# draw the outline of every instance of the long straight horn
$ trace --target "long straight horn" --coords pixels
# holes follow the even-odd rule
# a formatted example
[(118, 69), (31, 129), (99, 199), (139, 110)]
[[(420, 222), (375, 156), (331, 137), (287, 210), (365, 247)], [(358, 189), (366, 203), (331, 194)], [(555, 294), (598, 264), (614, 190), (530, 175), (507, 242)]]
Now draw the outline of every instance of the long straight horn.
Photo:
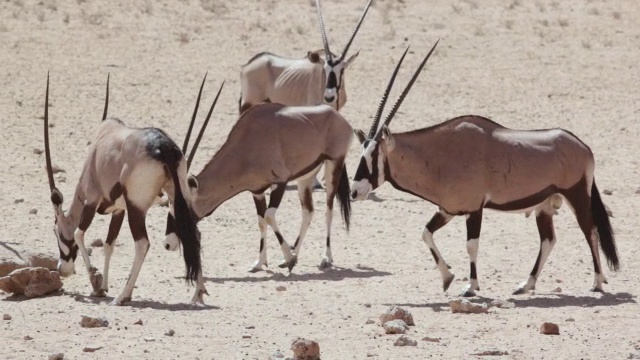
[(49, 71), (47, 77), (46, 91), (44, 115), (44, 133), (45, 151), (46, 167), (51, 192), (55, 189), (55, 184), (52, 167), (50, 151), (48, 125), (49, 127), (48, 116), (48, 109), (49, 87)]
[(398, 72), (405, 57), (410, 47), (408, 46), (396, 66), (379, 105), (371, 128), (368, 137), (371, 140), (377, 133), (381, 115), (388, 99), (389, 93), (392, 88)]
[(205, 130), (207, 126), (211, 116), (219, 97), (224, 86), (225, 82), (223, 81), (209, 111), (207, 116), (200, 130), (187, 161), (187, 168), (189, 168), (195, 155), (198, 146), (201, 140)]
[(107, 115), (109, 99), (109, 85), (110, 73), (108, 73), (108, 75), (106, 87), (106, 93), (104, 109), (102, 119), (103, 122), (106, 119)]
[(184, 141), (182, 150), (183, 154), (186, 154), (187, 149), (190, 137), (195, 121), (203, 89), (208, 72), (206, 72), (204, 77), (202, 83), (200, 87), (199, 92), (190, 124)]
[(332, 62), (332, 57), (328, 43), (327, 37), (324, 24), (322, 12), (321, 7), (320, 0), (316, 0), (316, 4), (318, 19), (322, 37), (322, 39), (324, 47), (325, 55), (329, 60), (329, 62)]
[(369, 1), (362, 14), (357, 25), (350, 38), (341, 55), (340, 61), (343, 61), (345, 58), (350, 46), (356, 35), (367, 13), (370, 6), (371, 6), (372, 0), (369, 0)]
[(429, 59), (439, 42), (439, 38), (424, 59), (414, 74), (412, 78), (396, 102), (385, 120), (385, 125), (389, 125), (390, 122), (393, 118), (403, 101), (406, 96), (422, 70), (428, 59)]

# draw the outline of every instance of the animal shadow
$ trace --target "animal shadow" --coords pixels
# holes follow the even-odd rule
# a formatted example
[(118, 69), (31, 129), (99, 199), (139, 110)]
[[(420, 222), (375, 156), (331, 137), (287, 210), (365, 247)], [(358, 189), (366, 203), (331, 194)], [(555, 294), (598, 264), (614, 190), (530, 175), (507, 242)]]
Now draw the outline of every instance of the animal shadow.
[[(140, 300), (132, 300), (123, 305), (123, 307), (128, 307), (142, 309), (150, 309), (172, 311), (192, 311), (215, 310), (221, 309), (220, 307), (209, 305), (202, 306), (185, 303), (170, 304), (163, 302), (145, 299)], [(76, 293), (67, 292), (64, 294), (71, 297), (78, 302), (88, 304), (108, 304), (115, 298), (111, 297), (99, 297), (87, 296)]]

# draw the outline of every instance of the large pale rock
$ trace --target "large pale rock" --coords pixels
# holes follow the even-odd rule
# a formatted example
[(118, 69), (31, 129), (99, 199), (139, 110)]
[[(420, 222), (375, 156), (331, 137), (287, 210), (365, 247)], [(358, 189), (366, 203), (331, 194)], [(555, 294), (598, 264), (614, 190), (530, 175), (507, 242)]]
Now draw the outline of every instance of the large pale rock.
[(301, 338), (296, 338), (298, 339), (294, 340), (291, 346), (291, 350), (293, 350), (295, 360), (320, 360), (320, 351), (319, 344), (314, 341)]
[(0, 290), (17, 295), (24, 295), (29, 298), (37, 297), (49, 294), (62, 288), (63, 284), (58, 273), (41, 267), (36, 268), (24, 268), (12, 271), (8, 276), (0, 278)]
[(403, 334), (408, 330), (408, 326), (407, 325), (403, 320), (397, 319), (395, 320), (387, 321), (383, 326), (384, 329), (386, 334)]
[(479, 304), (475, 304), (466, 299), (456, 299), (458, 300), (453, 300), (449, 302), (450, 307), (452, 313), (471, 313), (469, 314), (488, 313), (488, 307), (486, 303)]
[(405, 335), (401, 335), (394, 343), (394, 346), (417, 346), (417, 341)]
[(412, 316), (409, 311), (400, 307), (395, 306), (391, 306), (388, 310), (379, 317), (380, 323), (383, 327), (386, 322), (398, 319), (404, 321), (405, 325), (414, 326), (415, 324)]
[(0, 257), (0, 277), (6, 276), (12, 272), (17, 269), (28, 267), (28, 264), (18, 260), (3, 258), (5, 257)]
[(29, 257), (29, 265), (32, 267), (40, 267), (45, 268), (51, 270), (56, 270), (57, 268), (58, 259), (50, 255), (38, 253), (36, 254), (31, 254)]

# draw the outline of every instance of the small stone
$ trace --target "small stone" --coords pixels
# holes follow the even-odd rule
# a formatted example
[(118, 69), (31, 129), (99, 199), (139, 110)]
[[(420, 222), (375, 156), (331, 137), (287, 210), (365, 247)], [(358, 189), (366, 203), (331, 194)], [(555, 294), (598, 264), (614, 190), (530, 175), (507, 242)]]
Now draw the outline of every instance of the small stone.
[(24, 201), (24, 199), (23, 198), (19, 198), (14, 200), (14, 204), (23, 203)]
[(510, 309), (515, 308), (515, 304), (505, 300), (495, 299), (490, 302), (489, 307), (495, 307), (505, 309)]
[(285, 356), (280, 350), (276, 350), (273, 355), (271, 355), (269, 359), (271, 360), (274, 359), (281, 359), (285, 358)]
[(440, 342), (440, 339), (439, 338), (425, 337), (422, 340), (422, 341), (438, 343)]
[(557, 293), (561, 293), (562, 291), (561, 287), (555, 287), (557, 288), (553, 289), (553, 292)]
[(7, 320), (7, 321), (12, 319), (12, 316), (9, 314), (5, 314), (7, 313), (3, 314), (3, 320)]
[(132, 324), (136, 325), (143, 325), (143, 321), (140, 319), (139, 319)]
[(110, 324), (109, 323), (106, 319), (102, 318), (89, 317), (89, 316), (82, 315), (82, 319), (79, 323), (81, 327), (86, 328), (106, 327)]
[(394, 343), (394, 346), (417, 346), (417, 341), (412, 339), (405, 335), (401, 335)]
[(28, 213), (32, 215), (38, 214), (36, 213), (38, 212), (37, 208), (31, 208)]
[(175, 335), (175, 331), (172, 329), (167, 330), (164, 334), (166, 336), (167, 336), (171, 337)]
[(640, 194), (640, 187), (638, 187), (635, 192), (635, 194)]
[(541, 326), (540, 328), (540, 332), (541, 334), (550, 335), (559, 335), (559, 326), (556, 324), (548, 322), (544, 322)]
[(299, 360), (320, 360), (320, 351), (319, 344), (314, 341), (301, 338), (298, 338), (292, 342), (291, 349), (294, 354), (294, 359)]
[(92, 345), (87, 345), (89, 346), (85, 346), (82, 351), (85, 352), (94, 352), (103, 348), (102, 346)]
[(405, 322), (406, 325), (411, 326), (415, 325), (412, 315), (409, 311), (400, 307), (395, 306), (391, 306), (388, 310), (379, 317), (380, 323), (383, 327), (386, 322), (393, 320), (399, 319)]
[(367, 319), (365, 323), (367, 325), (376, 323), (375, 322), (375, 321), (371, 319)]
[(48, 356), (48, 360), (63, 360), (64, 358), (64, 354), (62, 353), (54, 353), (56, 354), (51, 354)]
[(575, 319), (573, 318), (568, 318), (564, 321), (569, 322), (575, 322)]
[(488, 307), (486, 303), (479, 304), (475, 304), (466, 299), (456, 299), (458, 300), (453, 300), (449, 302), (450, 307), (452, 313), (467, 313), (471, 314), (488, 313)]
[(154, 342), (156, 341), (155, 338), (151, 337), (146, 337), (145, 336), (144, 341), (149, 342)]
[(277, 286), (276, 289), (276, 291), (283, 292), (281, 291), (285, 291), (287, 290), (285, 286), (279, 285), (281, 286)]
[(404, 334), (408, 328), (407, 324), (402, 320), (398, 319), (394, 320), (388, 321), (383, 325), (386, 334)]
[(556, 279), (556, 281), (555, 279), (556, 283), (561, 283), (564, 281), (560, 279)]
[(101, 239), (98, 239), (94, 240), (91, 244), (92, 247), (103, 247), (104, 244), (102, 240)]
[(86, 248), (87, 254), (89, 256), (93, 255), (92, 254), (92, 250), (94, 249), (90, 248)]
[(38, 148), (33, 148), (33, 153), (37, 155), (39, 155), (43, 153), (43, 150)]
[(26, 334), (23, 338), (23, 340), (28, 341), (33, 340), (33, 338), (31, 336), (27, 335)]
[(40, 267), (55, 271), (57, 268), (58, 259), (48, 254), (42, 253), (30, 254), (28, 261), (31, 267)]
[(608, 189), (604, 189), (603, 192), (604, 195), (612, 195), (612, 190)]
[(58, 166), (54, 164), (53, 166), (52, 164), (52, 173), (55, 174), (60, 173), (64, 173), (65, 171), (65, 170)]
[(371, 308), (371, 304), (370, 303), (366, 303), (363, 305), (367, 308)]
[(251, 325), (250, 326), (246, 326), (245, 329), (255, 329), (255, 326)]
[(476, 353), (473, 353), (469, 355), (476, 356), (503, 356), (508, 355), (510, 354), (506, 351), (496, 350), (487, 350)]
[(250, 339), (253, 337), (250, 335), (242, 335), (242, 338), (245, 339)]

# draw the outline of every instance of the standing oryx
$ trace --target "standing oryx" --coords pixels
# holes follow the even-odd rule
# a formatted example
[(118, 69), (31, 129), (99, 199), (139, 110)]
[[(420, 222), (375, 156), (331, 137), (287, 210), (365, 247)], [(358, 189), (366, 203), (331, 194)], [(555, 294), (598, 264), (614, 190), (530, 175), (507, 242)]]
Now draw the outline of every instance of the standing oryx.
[[(333, 215), (333, 198), (337, 197), (341, 205), (341, 212), (348, 231), (350, 220), (350, 205), (348, 176), (344, 162), (353, 136), (353, 130), (347, 121), (334, 109), (327, 105), (308, 107), (288, 107), (281, 104), (264, 103), (255, 106), (242, 114), (232, 129), (226, 141), (198, 175), (189, 179), (191, 189), (194, 213), (198, 220), (208, 216), (224, 202), (241, 192), (248, 191), (252, 193), (257, 211), (259, 228), (261, 233), (259, 259), (252, 265), (251, 272), (261, 271), (267, 264), (265, 237), (268, 225), (272, 228), (280, 244), (285, 260), (281, 267), (288, 267), (290, 271), (296, 264), (300, 249), (313, 215), (312, 184), (319, 169), (324, 163), (327, 176), (326, 199), (326, 219), (327, 232), (325, 253), (320, 264), (322, 268), (331, 266), (333, 261), (330, 245), (330, 233)], [(290, 247), (281, 234), (276, 223), (275, 214), (283, 196), (287, 182), (297, 180), (299, 197), (303, 211), (301, 228), (294, 246)], [(211, 115), (211, 109), (199, 134), (200, 138)], [(268, 207), (265, 196), (266, 190), (272, 188)], [(197, 141), (188, 157), (191, 161), (197, 149)], [(167, 244), (166, 249), (176, 249), (175, 245)]]
[[(170, 212), (175, 216), (174, 231), (167, 237), (176, 237), (181, 242), (186, 266), (186, 279), (192, 281), (199, 280), (201, 276), (201, 264), (199, 234), (191, 207), (191, 195), (187, 182), (187, 166), (182, 153), (173, 141), (161, 130), (154, 128), (133, 129), (114, 118), (106, 119), (108, 103), (108, 83), (103, 118), (95, 139), (92, 143), (69, 209), (65, 212), (62, 208), (63, 196), (55, 186), (52, 168), (48, 132), (48, 109), (49, 79), (47, 76), (47, 85), (44, 118), (44, 132), (46, 164), (55, 216), (54, 232), (57, 238), (60, 255), (58, 270), (63, 277), (75, 273), (74, 264), (79, 249), (93, 285), (93, 296), (104, 296), (108, 289), (109, 261), (126, 212), (135, 245), (135, 258), (127, 283), (120, 295), (113, 300), (111, 304), (120, 305), (130, 301), (135, 283), (150, 245), (146, 230), (145, 219), (147, 211), (153, 204), (161, 191), (166, 192), (170, 201)], [(102, 214), (112, 214), (104, 249), (105, 259), (103, 278), (91, 264), (84, 243), (84, 235), (96, 212)]]
[(458, 117), (434, 126), (409, 132), (392, 134), (387, 127), (431, 53), (432, 49), (422, 63), (380, 128), (379, 124), (381, 113), (404, 55), (398, 64), (386, 90), (368, 136), (361, 131), (357, 134), (362, 144), (363, 152), (354, 180), (351, 194), (353, 199), (365, 199), (370, 191), (389, 181), (396, 189), (413, 194), (439, 206), (440, 210), (431, 218), (422, 235), (434, 258), (442, 277), (444, 290), (448, 288), (454, 277), (433, 241), (433, 233), (445, 225), (456, 215), (466, 215), (467, 247), (470, 258), (470, 282), (462, 291), (462, 296), (473, 296), (479, 288), (476, 269), (476, 263), (483, 208), (503, 211), (535, 213), (541, 242), (538, 257), (528, 280), (519, 285), (514, 294), (520, 294), (535, 288), (536, 280), (556, 241), (552, 218), (564, 197), (573, 210), (589, 246), (593, 258), (595, 277), (592, 291), (603, 292), (603, 284), (606, 280), (602, 272), (598, 247), (599, 242), (611, 269), (618, 270), (619, 263), (613, 234), (607, 213), (594, 180), (594, 157), (588, 146), (568, 131), (560, 129), (525, 131), (508, 129), (486, 118), (471, 115)]
[(345, 60), (350, 46), (356, 35), (373, 0), (369, 0), (356, 27), (342, 53), (339, 57), (330, 52), (323, 20), (320, 0), (316, 0), (317, 11), (324, 49), (319, 51), (309, 52), (306, 57), (296, 59), (286, 58), (267, 52), (260, 53), (251, 58), (247, 64), (243, 65), (240, 73), (241, 95), (239, 102), (239, 110), (241, 114), (253, 105), (263, 102), (279, 103), (290, 106), (317, 105), (325, 103), (339, 110), (343, 107), (347, 100), (347, 96), (344, 81), (344, 72), (357, 56), (359, 52)]

